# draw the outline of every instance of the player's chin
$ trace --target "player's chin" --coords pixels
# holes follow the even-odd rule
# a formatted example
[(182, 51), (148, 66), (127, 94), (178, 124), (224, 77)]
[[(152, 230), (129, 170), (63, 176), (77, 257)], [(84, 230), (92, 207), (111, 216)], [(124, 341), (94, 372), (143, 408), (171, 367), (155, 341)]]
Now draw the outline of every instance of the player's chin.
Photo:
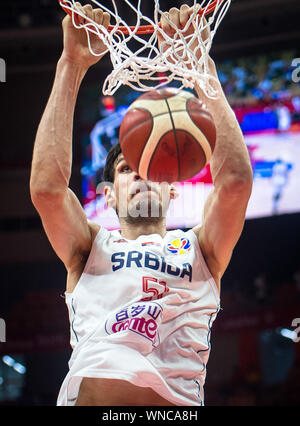
[(128, 207), (128, 216), (132, 222), (142, 222), (146, 223), (155, 222), (159, 222), (164, 216), (165, 209), (163, 207), (161, 202), (157, 199), (150, 198), (152, 199), (150, 200), (146, 198), (142, 200), (131, 200)]

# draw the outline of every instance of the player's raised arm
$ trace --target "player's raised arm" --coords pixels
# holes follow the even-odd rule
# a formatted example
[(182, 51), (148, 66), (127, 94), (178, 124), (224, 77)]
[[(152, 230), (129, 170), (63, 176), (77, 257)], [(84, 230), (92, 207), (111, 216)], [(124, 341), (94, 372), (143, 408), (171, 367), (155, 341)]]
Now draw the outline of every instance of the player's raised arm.
[[(219, 282), (229, 263), (234, 248), (241, 234), (244, 224), (247, 206), (252, 190), (253, 175), (248, 152), (243, 135), (234, 113), (227, 101), (219, 82), (220, 97), (216, 100), (204, 99), (202, 92), (197, 89), (198, 95), (207, 105), (213, 117), (216, 126), (217, 136), (215, 148), (211, 159), (210, 165), (214, 188), (207, 200), (204, 209), (203, 224), (193, 229), (198, 237), (200, 245), (204, 254), (210, 270), (217, 282)], [(211, 73), (217, 78), (217, 73), (214, 63), (210, 60)]]
[[(70, 16), (66, 16), (63, 22), (64, 46), (62, 55), (58, 63), (53, 88), (37, 132), (33, 156), (30, 183), (30, 190), (33, 203), (41, 217), (45, 231), (53, 248), (68, 269), (81, 257), (90, 250), (92, 232), (84, 212), (76, 196), (69, 188), (72, 163), (72, 139), (74, 110), (80, 85), (89, 67), (98, 62), (105, 51), (105, 47), (98, 38), (91, 38), (93, 48), (100, 56), (94, 56), (90, 53), (85, 30), (74, 29)], [(110, 16), (98, 9), (94, 10), (90, 5), (83, 8), (85, 14), (108, 28)]]
[[(210, 73), (217, 81), (219, 92), (219, 98), (215, 100), (207, 98), (199, 87), (195, 87), (198, 96), (207, 106), (214, 119), (217, 132), (216, 146), (210, 163), (214, 189), (207, 201), (204, 210), (203, 225), (193, 228), (196, 234), (210, 270), (218, 284), (228, 265), (234, 248), (241, 234), (244, 225), (246, 209), (252, 190), (252, 170), (247, 148), (244, 141), (243, 135), (235, 116), (223, 92), (213, 60), (209, 58)], [(186, 5), (182, 5), (180, 9), (172, 8), (168, 14), (169, 20), (178, 27), (184, 28), (193, 9)], [(162, 26), (165, 32), (171, 36), (174, 31), (167, 20), (162, 16)], [(209, 31), (207, 27), (202, 34), (203, 39), (209, 36)], [(192, 26), (187, 29), (185, 36), (189, 36), (194, 30)], [(196, 43), (192, 48), (197, 49)], [(199, 49), (197, 55), (201, 54)]]

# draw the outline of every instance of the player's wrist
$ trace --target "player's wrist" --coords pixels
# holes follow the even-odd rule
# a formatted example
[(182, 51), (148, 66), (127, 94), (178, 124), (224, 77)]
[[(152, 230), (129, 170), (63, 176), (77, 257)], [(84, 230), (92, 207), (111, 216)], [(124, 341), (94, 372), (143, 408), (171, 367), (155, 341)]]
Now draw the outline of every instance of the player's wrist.
[(79, 75), (83, 74), (83, 77), (90, 67), (91, 66), (84, 61), (79, 58), (76, 58), (76, 59), (68, 54), (67, 52), (63, 51), (63, 52), (58, 62), (58, 67), (61, 67), (66, 68), (71, 71)]

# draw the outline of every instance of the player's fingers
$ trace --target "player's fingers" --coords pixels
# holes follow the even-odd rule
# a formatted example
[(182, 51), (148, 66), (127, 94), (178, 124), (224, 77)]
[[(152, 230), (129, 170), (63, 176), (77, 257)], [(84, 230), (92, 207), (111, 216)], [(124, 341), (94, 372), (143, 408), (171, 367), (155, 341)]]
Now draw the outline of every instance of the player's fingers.
[(109, 13), (105, 12), (103, 14), (103, 21), (102, 25), (107, 29), (110, 24), (110, 20), (111, 18)]
[(205, 17), (203, 17), (203, 21), (204, 29), (201, 34), (202, 38), (204, 41), (207, 40), (210, 36), (210, 26), (209, 26)]
[[(203, 40), (207, 40), (209, 38), (210, 34), (210, 28), (206, 19), (204, 15), (201, 18), (202, 23), (203, 21), (203, 27), (205, 28), (202, 32), (202, 38)], [(194, 10), (197, 14), (201, 9), (201, 5), (197, 4), (195, 7), (191, 7), (188, 11), (188, 15), (191, 16), (194, 12)]]
[(189, 10), (190, 12), (190, 7), (188, 5), (184, 4), (180, 7), (180, 11), (179, 18), (181, 28), (184, 28), (190, 16)]
[(88, 4), (88, 5), (83, 6), (83, 10), (86, 17), (92, 20), (93, 18), (93, 10), (92, 6)]
[(80, 2), (75, 2), (75, 9), (76, 9), (82, 12), (83, 10), (83, 8)]
[(94, 9), (94, 20), (97, 24), (102, 25), (103, 25), (103, 13), (102, 9)]
[(193, 14), (195, 11), (197, 14), (200, 10), (201, 9), (201, 5), (200, 4), (196, 4), (194, 8), (194, 6), (189, 8), (188, 12), (189, 16)]
[(172, 23), (177, 27), (180, 27), (180, 13), (179, 9), (178, 9), (174, 7), (170, 9), (169, 14), (169, 18)]
[(171, 28), (171, 27), (168, 20), (169, 18), (169, 14), (170, 13), (166, 12), (162, 14), (160, 24), (161, 22), (161, 27), (163, 31), (167, 34), (170, 32)]
[[(79, 11), (82, 15), (84, 15), (84, 10), (82, 5), (78, 2), (76, 2), (75, 5), (75, 9)], [(76, 20), (77, 23), (80, 24), (84, 24), (85, 20), (85, 18), (84, 17), (80, 15), (77, 15)]]

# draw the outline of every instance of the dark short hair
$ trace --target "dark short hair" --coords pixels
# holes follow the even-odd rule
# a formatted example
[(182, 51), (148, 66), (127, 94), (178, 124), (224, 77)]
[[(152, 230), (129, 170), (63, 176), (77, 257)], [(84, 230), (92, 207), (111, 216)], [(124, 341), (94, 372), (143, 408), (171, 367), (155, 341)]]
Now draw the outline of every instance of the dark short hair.
[(103, 177), (105, 182), (109, 182), (114, 183), (115, 170), (114, 165), (115, 161), (122, 151), (119, 142), (113, 146), (108, 153), (105, 166), (103, 173)]

